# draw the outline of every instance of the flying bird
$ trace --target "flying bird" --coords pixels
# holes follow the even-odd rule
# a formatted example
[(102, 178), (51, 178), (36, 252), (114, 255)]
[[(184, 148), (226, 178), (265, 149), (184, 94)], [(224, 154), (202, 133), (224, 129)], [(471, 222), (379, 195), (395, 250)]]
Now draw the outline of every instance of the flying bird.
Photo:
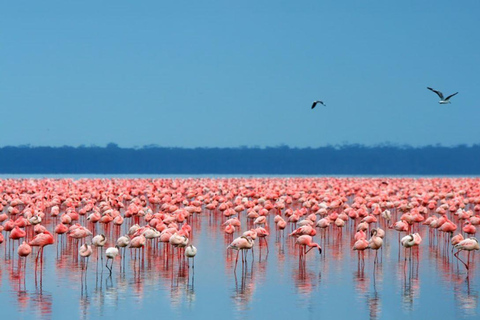
[(426, 88), (436, 93), (440, 98), (439, 104), (447, 104), (452, 103), (449, 100), (449, 99), (459, 93), (457, 92), (455, 93), (450, 95), (445, 98), (444, 97), (442, 92), (435, 90), (432, 88), (428, 87)]
[(317, 104), (319, 103), (323, 105), (324, 106), (326, 106), (323, 101), (317, 100), (318, 101), (314, 101), (312, 105), (311, 109), (314, 109)]

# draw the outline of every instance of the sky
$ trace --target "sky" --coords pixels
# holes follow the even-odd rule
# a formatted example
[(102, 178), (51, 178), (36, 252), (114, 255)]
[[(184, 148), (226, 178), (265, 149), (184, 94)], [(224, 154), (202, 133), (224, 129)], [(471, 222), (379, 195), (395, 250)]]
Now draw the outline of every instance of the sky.
[[(393, 1), (248, 0), (172, 1), (149, 0), (83, 1), (52, 0), (48, 1), (0, 1), (0, 146), (30, 145), (35, 146), (104, 146), (112, 142), (122, 147), (139, 147), (150, 145), (173, 147), (210, 147), (267, 146), (316, 147), (349, 143), (376, 145), (384, 143), (418, 146), (437, 144), (448, 146), (480, 143), (480, 103), (477, 97), (480, 84), (480, 1), (415, 0)], [(449, 94), (459, 92), (448, 106), (438, 104), (439, 99), (427, 86)], [(327, 104), (311, 110), (312, 101), (321, 99)]]

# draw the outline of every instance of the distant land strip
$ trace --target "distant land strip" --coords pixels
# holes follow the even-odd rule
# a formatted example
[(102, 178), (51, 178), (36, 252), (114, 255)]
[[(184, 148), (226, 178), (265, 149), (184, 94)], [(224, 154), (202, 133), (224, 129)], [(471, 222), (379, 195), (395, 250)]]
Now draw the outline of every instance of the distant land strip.
[(276, 147), (202, 148), (187, 148), (148, 146), (137, 148), (123, 148), (114, 143), (110, 143), (106, 147), (88, 146), (71, 147), (67, 146), (57, 147), (9, 146), (0, 148), (0, 173), (5, 174), (238, 174), (242, 174), (350, 175), (480, 175), (480, 145), (462, 145), (447, 147), (438, 145), (418, 147), (387, 145), (369, 146), (351, 144), (313, 148), (292, 148), (284, 145)]

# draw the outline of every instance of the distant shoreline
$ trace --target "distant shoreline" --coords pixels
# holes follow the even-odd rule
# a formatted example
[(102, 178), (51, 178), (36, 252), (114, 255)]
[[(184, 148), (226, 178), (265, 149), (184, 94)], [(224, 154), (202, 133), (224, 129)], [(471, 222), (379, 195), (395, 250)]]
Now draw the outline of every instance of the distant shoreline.
[(140, 148), (121, 148), (112, 143), (104, 147), (67, 147), (37, 147), (25, 146), (0, 148), (0, 174), (56, 174), (127, 175), (171, 175), (175, 176), (198, 175), (212, 176), (229, 175), (233, 176), (266, 175), (308, 175), (345, 176), (349, 175), (366, 176), (465, 176), (480, 175), (480, 145), (467, 146), (461, 145), (452, 147), (436, 146), (415, 147), (382, 145), (378, 146), (349, 145), (312, 148), (291, 148), (287, 146), (260, 148), (251, 147), (231, 148), (171, 148), (152, 146)]

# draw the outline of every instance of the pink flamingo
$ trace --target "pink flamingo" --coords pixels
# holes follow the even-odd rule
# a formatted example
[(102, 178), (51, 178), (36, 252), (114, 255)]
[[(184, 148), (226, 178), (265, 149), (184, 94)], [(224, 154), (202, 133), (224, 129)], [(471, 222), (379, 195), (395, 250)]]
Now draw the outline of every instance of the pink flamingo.
[(231, 244), (226, 248), (229, 249), (237, 250), (237, 253), (234, 271), (235, 273), (238, 261), (238, 256), (240, 252), (241, 250), (242, 252), (242, 266), (244, 262), (245, 264), (246, 262), (246, 255), (244, 254), (244, 250), (248, 250), (253, 248), (254, 242), (254, 241), (251, 237), (247, 236), (242, 236), (233, 240)]
[(30, 245), (24, 241), (23, 242), (17, 249), (17, 252), (20, 257), (24, 257), (25, 259), (25, 268), (26, 266), (26, 258), (32, 251), (32, 249)]
[[(309, 235), (302, 235), (297, 238), (295, 243), (300, 246), (302, 246), (302, 247), (300, 251), (300, 259), (302, 259), (310, 250), (314, 248), (318, 248), (320, 254), (322, 253), (322, 249), (320, 245), (317, 243), (313, 242), (313, 238)], [(311, 249), (306, 249), (307, 245)]]
[[(457, 245), (456, 243), (455, 247), (458, 251), (453, 255), (462, 262), (465, 266), (468, 272), (469, 268), (469, 261), (470, 251), (480, 250), (480, 246), (479, 243), (477, 239), (473, 237), (462, 240)], [(466, 263), (458, 257), (458, 254), (463, 250), (469, 251), (468, 252), (468, 258), (467, 263)]]
[(37, 234), (28, 244), (31, 246), (36, 246), (40, 247), (37, 254), (36, 259), (36, 264), (38, 261), (38, 259), (41, 253), (41, 260), (43, 263), (43, 250), (45, 246), (54, 244), (54, 240), (53, 235), (49, 232), (48, 231), (45, 233)]
[(467, 234), (471, 235), (475, 235), (476, 231), (476, 227), (469, 221), (465, 221), (464, 226), (461, 230)]
[(93, 251), (91, 246), (86, 243), (82, 245), (79, 250), (79, 255), (82, 257), (86, 259), (86, 264), (85, 269), (89, 268), (88, 267), (88, 263), (89, 257), (92, 253)]
[(261, 227), (258, 227), (254, 229), (256, 233), (256, 234), (259, 238), (259, 245), (261, 240), (263, 239), (266, 245), (267, 249), (267, 254), (269, 253), (268, 242), (269, 241), (265, 238), (270, 235), (269, 234), (269, 233), (265, 228)]
[[(359, 251), (358, 252), (358, 259), (360, 263), (364, 265), (364, 252), (369, 246), (369, 242), (365, 239), (359, 239), (354, 243), (353, 250)], [(361, 255), (360, 253), (361, 251)]]
[(378, 235), (378, 230), (376, 229), (372, 229), (371, 233), (371, 237), (368, 243), (368, 247), (373, 250), (375, 250), (375, 255), (374, 264), (376, 263), (378, 259), (377, 258), (378, 250), (382, 247), (383, 243), (383, 241), (382, 237)]

